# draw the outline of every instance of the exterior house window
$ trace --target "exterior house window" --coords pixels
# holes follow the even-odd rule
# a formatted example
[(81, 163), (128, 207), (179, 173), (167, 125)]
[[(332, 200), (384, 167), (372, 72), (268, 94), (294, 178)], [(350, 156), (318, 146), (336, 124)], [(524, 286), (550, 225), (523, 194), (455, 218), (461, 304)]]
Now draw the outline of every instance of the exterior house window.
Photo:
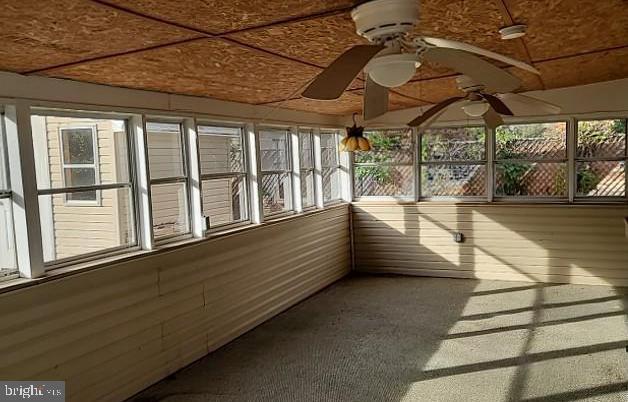
[[(85, 186), (92, 186), (97, 184), (98, 172), (97, 152), (98, 150), (97, 143), (96, 126), (89, 127), (72, 127), (60, 129), (61, 145), (61, 165), (64, 182), (64, 187)], [(98, 203), (98, 193), (95, 189), (91, 191), (76, 193), (70, 193), (66, 195), (66, 203)]]
[(524, 198), (532, 197), (539, 198), (566, 198), (568, 194), (567, 165), (567, 122), (551, 122), (547, 123), (515, 124), (499, 126), (495, 131), (495, 197)]
[(341, 171), (339, 150), (338, 146), (340, 139), (337, 131), (326, 131), (322, 130), (320, 135), (321, 149), (321, 167), (323, 191), (323, 202), (328, 203), (340, 200), (342, 196), (341, 187)]
[(49, 267), (72, 261), (97, 257), (137, 246), (133, 176), (130, 172), (130, 144), (127, 133), (127, 121), (123, 118), (110, 118), (83, 112), (65, 112), (61, 114), (39, 110), (31, 116), (31, 120), (44, 261)]
[(420, 135), (420, 173), (421, 197), (425, 198), (436, 197), (486, 197), (486, 133), (484, 127), (458, 127), (456, 128), (444, 128), (430, 129)]
[(146, 126), (150, 181), (153, 228), (153, 236), (156, 241), (163, 241), (191, 234), (190, 220), (188, 174), (185, 155), (184, 138), (181, 122), (155, 121), (147, 121)]
[(302, 129), (299, 133), (300, 176), (301, 180), (301, 186), (302, 206), (304, 209), (314, 207), (315, 205), (315, 179), (313, 136), (312, 130), (308, 129)]
[(261, 192), (263, 204), (263, 212), (265, 216), (270, 216), (285, 212), (292, 211), (291, 188), (292, 184), (290, 149), (290, 133), (288, 129), (274, 128), (267, 127), (259, 129), (259, 139), (261, 166)]
[(357, 152), (353, 155), (355, 159), (354, 174), (354, 191), (355, 197), (375, 196), (412, 197), (414, 185), (413, 173), (414, 167), (413, 137), (411, 129), (384, 129), (365, 131), (365, 136), (371, 141), (372, 150), (368, 152)]
[(6, 148), (6, 137), (0, 123), (0, 281), (17, 276), (17, 269), (13, 231), (12, 204), (12, 193), (10, 188), (10, 184)]
[(608, 120), (598, 120), (578, 121), (577, 126), (576, 151), (575, 156), (576, 191), (575, 196), (581, 198), (622, 198), (626, 196), (627, 124), (627, 119), (610, 119)]
[(232, 127), (205, 125), (198, 125), (199, 151), (202, 193), (202, 207), (204, 216), (208, 219), (208, 228), (213, 228), (231, 224), (249, 221), (249, 210), (247, 178), (243, 132), (242, 127)]

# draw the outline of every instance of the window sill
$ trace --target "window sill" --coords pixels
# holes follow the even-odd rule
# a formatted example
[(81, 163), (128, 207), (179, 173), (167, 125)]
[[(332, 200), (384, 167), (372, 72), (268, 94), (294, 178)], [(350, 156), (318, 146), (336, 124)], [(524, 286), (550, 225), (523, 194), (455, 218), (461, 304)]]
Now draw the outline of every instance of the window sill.
[(268, 226), (277, 224), (348, 205), (348, 203), (343, 202), (332, 205), (324, 207), (326, 208), (313, 209), (299, 213), (282, 214), (282, 216), (271, 216), (270, 219), (260, 224), (250, 224), (227, 229), (220, 231), (206, 234), (204, 238), (187, 238), (160, 244), (154, 250), (137, 250), (105, 257), (89, 261), (52, 269), (43, 276), (38, 278), (15, 278), (0, 282), (0, 294), (58, 279), (98, 269), (103, 269), (110, 265), (126, 262), (132, 260), (168, 252), (204, 242), (209, 242), (221, 237), (236, 235), (245, 232), (259, 229)]

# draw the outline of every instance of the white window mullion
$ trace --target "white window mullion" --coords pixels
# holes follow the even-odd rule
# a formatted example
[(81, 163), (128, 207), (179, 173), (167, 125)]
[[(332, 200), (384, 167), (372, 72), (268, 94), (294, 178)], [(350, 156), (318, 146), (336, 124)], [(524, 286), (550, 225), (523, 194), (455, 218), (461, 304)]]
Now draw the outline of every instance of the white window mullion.
[(292, 165), (292, 202), (293, 210), (297, 213), (302, 212), (303, 208), (302, 204), (301, 185), (300, 157), (299, 136), (299, 131), (297, 125), (290, 128), (291, 147), (290, 145)]
[(199, 238), (203, 237), (206, 229), (205, 220), (203, 216), (202, 207), (201, 178), (199, 158), (199, 145), (195, 119), (191, 118), (186, 118), (183, 122), (183, 127), (187, 144), (187, 160), (189, 183), (190, 211), (191, 219), (190, 224), (193, 237)]
[(12, 204), (18, 268), (22, 277), (33, 278), (43, 276), (45, 272), (39, 212), (37, 185), (29, 105), (22, 101), (17, 101), (15, 105), (5, 106), (5, 123), (12, 194)]
[[(352, 152), (339, 152), (340, 171), (341, 199), (346, 202), (351, 202), (353, 199), (353, 185), (352, 180), (353, 176), (352, 169)], [(335, 137), (336, 141), (336, 146), (338, 150), (342, 136), (340, 133), (337, 133)]]
[(315, 192), (315, 203), (317, 208), (324, 208), (323, 193), (322, 166), (321, 144), (320, 129), (316, 127), (313, 131), (313, 138), (314, 160)]
[(148, 158), (148, 150), (145, 127), (145, 120), (143, 116), (139, 115), (134, 115), (130, 120), (130, 133), (133, 139), (135, 163), (137, 208), (138, 232), (139, 244), (142, 249), (151, 251), (154, 247), (152, 217), (152, 208), (150, 186), (150, 176)]
[(256, 127), (251, 123), (247, 123), (244, 128), (245, 132), (248, 167), (248, 176), (250, 203), (251, 223), (258, 224), (263, 221), (263, 206), (260, 191), (262, 179), (261, 174), (261, 170), (260, 149), (258, 136), (256, 133)]
[(575, 118), (570, 118), (567, 123), (567, 144), (567, 174), (568, 200), (570, 203), (574, 201), (576, 192), (577, 182), (575, 161), (576, 147), (577, 125)]

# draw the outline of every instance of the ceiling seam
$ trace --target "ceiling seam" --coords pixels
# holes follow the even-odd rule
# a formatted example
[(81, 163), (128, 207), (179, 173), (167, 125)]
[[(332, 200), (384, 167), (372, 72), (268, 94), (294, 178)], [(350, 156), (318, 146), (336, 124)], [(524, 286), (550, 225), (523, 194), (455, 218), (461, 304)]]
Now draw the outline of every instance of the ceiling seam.
[[(496, 3), (500, 11), (508, 26), (512, 26), (516, 23), (514, 20), (505, 0), (495, 0)], [(516, 39), (523, 51), (526, 58), (526, 62), (536, 68), (532, 59), (531, 55), (523, 37), (519, 37), (521, 38)], [(543, 90), (547, 89), (546, 85), (542, 78), (541, 74), (535, 74), (537, 79), (541, 85), (541, 87)]]
[(89, 63), (105, 59), (125, 56), (133, 54), (142, 53), (142, 52), (165, 48), (193, 42), (200, 40), (205, 40), (209, 38), (202, 36), (198, 36), (193, 38), (189, 38), (172, 42), (155, 45), (150, 47), (135, 49), (127, 51), (104, 55), (96, 56), (80, 60), (60, 64), (21, 72), (21, 74), (30, 75), (68, 67), (72, 67), (77, 65)]
[(621, 45), (623, 46), (618, 46), (610, 48), (601, 49), (593, 50), (585, 52), (571, 54), (569, 55), (565, 55), (548, 58), (535, 60), (536, 63), (542, 63), (554, 61), (571, 58), (590, 55), (606, 52), (619, 50), (628, 49), (628, 45)]

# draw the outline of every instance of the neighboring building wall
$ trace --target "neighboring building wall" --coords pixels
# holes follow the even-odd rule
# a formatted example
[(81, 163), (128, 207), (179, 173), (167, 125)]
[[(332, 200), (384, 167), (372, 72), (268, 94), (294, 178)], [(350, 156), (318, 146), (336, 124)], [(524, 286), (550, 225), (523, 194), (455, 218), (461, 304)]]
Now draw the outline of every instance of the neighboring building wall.
[(8, 380), (66, 380), (67, 401), (121, 401), (207, 354), (347, 274), (350, 269), (349, 205), (341, 205), (218, 238), (204, 240), (173, 250), (161, 252), (5, 293), (0, 295), (0, 378)]
[[(55, 258), (60, 259), (118, 246), (127, 242), (129, 234), (127, 222), (121, 223), (119, 218), (127, 214), (120, 214), (119, 207), (127, 209), (128, 195), (123, 191), (108, 190), (100, 192), (99, 202), (91, 204), (80, 204), (66, 201), (66, 196), (62, 194), (52, 196), (52, 209)], [(114, 129), (110, 121), (106, 120), (95, 122), (91, 119), (83, 119), (48, 116), (44, 118), (47, 136), (50, 179), (52, 188), (64, 187), (60, 137), (60, 130), (64, 128), (96, 125), (98, 142), (98, 147), (96, 159), (98, 167), (97, 174), (101, 183), (115, 182), (118, 174), (116, 168), (126, 163), (126, 141), (114, 141)], [(122, 152), (116, 152), (117, 147)], [(46, 197), (42, 197), (44, 203)]]
[[(432, 276), (592, 284), (607, 284), (628, 287), (628, 240), (625, 236), (624, 217), (628, 216), (628, 205), (591, 206), (587, 205), (487, 205), (459, 204), (372, 202), (355, 203), (353, 210), (356, 268), (361, 271)], [(454, 243), (453, 232), (463, 232), (465, 239), (464, 243)]]

